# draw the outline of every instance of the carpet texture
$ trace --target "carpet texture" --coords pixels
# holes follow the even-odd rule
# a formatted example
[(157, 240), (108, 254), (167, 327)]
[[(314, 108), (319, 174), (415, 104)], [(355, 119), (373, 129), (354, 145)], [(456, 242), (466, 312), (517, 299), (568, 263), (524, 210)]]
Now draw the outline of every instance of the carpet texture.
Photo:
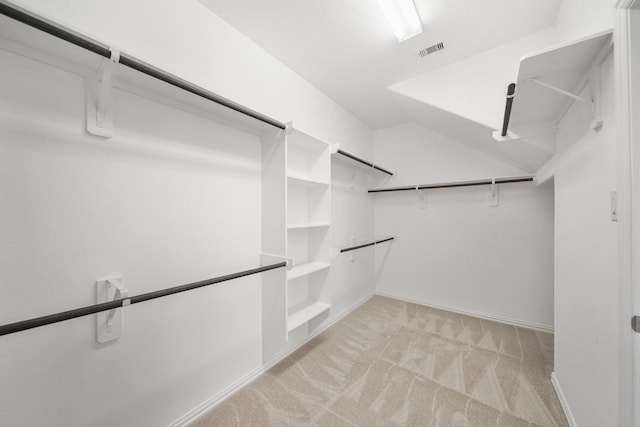
[(483, 426), (568, 426), (550, 381), (553, 364), (553, 335), (378, 296), (375, 296), (350, 314), (254, 381), (190, 424), (191, 427), (214, 426), (436, 426), (444, 427)]

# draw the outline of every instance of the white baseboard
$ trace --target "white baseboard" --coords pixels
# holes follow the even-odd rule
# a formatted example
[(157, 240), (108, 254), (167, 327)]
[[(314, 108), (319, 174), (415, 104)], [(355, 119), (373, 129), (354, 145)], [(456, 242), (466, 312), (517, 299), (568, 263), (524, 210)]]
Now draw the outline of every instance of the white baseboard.
[(169, 427), (179, 427), (184, 426), (193, 421), (241, 388), (252, 381), (264, 372), (263, 367), (258, 367), (237, 381), (228, 386), (193, 409), (169, 425)]
[(376, 291), (376, 294), (379, 295), (404, 301), (427, 306), (471, 316), (498, 322), (540, 331), (553, 333), (553, 326), (545, 325), (532, 322), (495, 315), (464, 309), (457, 307), (439, 304), (424, 300), (414, 298), (403, 295), (380, 291)]
[(318, 328), (303, 341), (294, 347), (277, 354), (267, 362), (261, 366), (255, 369), (237, 381), (228, 386), (193, 409), (169, 425), (169, 427), (182, 427), (195, 420), (200, 416), (220, 404), (238, 390), (252, 381), (272, 367), (284, 359), (347, 315), (366, 302), (376, 294), (370, 293), (355, 303), (346, 308), (329, 322), (321, 327)]
[(555, 373), (556, 372), (552, 372), (551, 377), (551, 382), (557, 395), (560, 402), (565, 415), (570, 426), (571, 427), (577, 427), (577, 424), (574, 418), (562, 389)]
[(276, 353), (271, 359), (263, 364), (264, 371), (269, 369), (300, 348), (340, 320), (366, 302), (376, 294), (372, 292), (368, 294), (353, 304), (347, 307), (328, 323), (316, 329), (303, 341), (292, 349), (288, 349), (280, 353)]

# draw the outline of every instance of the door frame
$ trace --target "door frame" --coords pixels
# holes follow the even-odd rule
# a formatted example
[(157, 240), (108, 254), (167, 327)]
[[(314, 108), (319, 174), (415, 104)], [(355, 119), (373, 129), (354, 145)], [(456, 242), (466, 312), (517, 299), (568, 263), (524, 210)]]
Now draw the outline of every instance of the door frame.
[[(634, 148), (634, 126), (637, 134), (640, 129), (639, 124), (634, 124), (632, 108), (640, 109), (640, 96), (632, 94), (632, 63), (639, 63), (638, 53), (634, 53), (632, 49), (632, 22), (631, 18), (632, 10), (640, 8), (640, 0), (614, 0), (614, 39), (617, 97), (618, 181), (618, 227), (619, 275), (620, 330), (619, 335), (619, 421), (621, 426), (629, 426), (640, 427), (640, 407), (634, 407), (633, 402), (640, 400), (640, 360), (640, 337), (635, 337), (630, 325), (633, 314), (640, 314), (638, 298), (640, 294), (639, 272), (640, 268), (634, 267), (640, 260), (640, 223), (634, 225), (633, 212), (640, 212), (640, 145)], [(640, 46), (633, 45), (636, 52), (640, 52)], [(640, 28), (633, 29), (640, 32)]]

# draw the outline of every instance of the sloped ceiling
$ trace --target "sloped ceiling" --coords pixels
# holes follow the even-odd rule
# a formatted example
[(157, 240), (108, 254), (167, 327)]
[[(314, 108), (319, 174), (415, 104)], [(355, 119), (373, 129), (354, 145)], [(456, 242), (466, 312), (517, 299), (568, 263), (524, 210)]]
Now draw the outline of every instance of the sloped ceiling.
[[(423, 24), (423, 33), (400, 44), (396, 40), (379, 8), (377, 1), (330, 0), (314, 1), (286, 0), (199, 0), (204, 5), (363, 121), (375, 130), (408, 121), (408, 116), (393, 100), (387, 88), (392, 85), (434, 70), (552, 26), (562, 0), (414, 0)], [(421, 59), (417, 57), (418, 50), (443, 41), (446, 49)]]
[[(423, 33), (402, 43), (397, 42), (376, 1), (325, 0), (321, 1), (277, 0), (198, 0), (204, 5), (371, 127), (374, 131), (408, 122), (416, 122), (528, 172), (534, 172), (553, 155), (553, 142), (545, 141), (541, 144), (516, 141), (498, 143), (492, 139), (492, 131), (500, 127), (504, 108), (504, 94), (507, 84), (515, 80), (520, 56), (526, 53), (553, 44), (555, 33), (553, 28), (562, 0), (414, 0), (423, 23)], [(445, 49), (422, 58), (418, 58), (417, 51), (443, 41)]]

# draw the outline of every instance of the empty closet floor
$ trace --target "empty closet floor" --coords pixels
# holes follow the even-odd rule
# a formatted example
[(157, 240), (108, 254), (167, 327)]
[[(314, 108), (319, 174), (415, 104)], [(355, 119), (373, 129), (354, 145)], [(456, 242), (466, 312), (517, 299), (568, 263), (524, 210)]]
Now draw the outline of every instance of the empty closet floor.
[(553, 359), (553, 335), (489, 321), (379, 296), (375, 296), (364, 304), (280, 363), (191, 424), (191, 426), (287, 426), (311, 425), (326, 426), (510, 426), (568, 426), (550, 381)]

